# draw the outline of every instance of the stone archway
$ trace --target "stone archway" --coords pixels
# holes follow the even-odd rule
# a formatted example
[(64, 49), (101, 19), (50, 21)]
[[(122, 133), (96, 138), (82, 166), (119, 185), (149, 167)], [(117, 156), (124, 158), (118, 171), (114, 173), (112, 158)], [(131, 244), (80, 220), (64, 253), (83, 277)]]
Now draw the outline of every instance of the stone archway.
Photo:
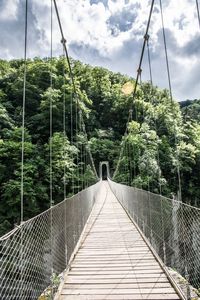
[(100, 161), (99, 170), (99, 174), (101, 179), (103, 180), (107, 180), (107, 178), (111, 178), (110, 177), (109, 162), (107, 161), (102, 161), (101, 163)]

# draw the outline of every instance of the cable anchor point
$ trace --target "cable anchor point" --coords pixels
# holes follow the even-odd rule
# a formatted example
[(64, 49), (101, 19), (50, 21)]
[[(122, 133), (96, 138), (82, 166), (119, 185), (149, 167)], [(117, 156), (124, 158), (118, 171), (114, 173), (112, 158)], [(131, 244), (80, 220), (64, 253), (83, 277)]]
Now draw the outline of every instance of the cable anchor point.
[(137, 72), (140, 76), (142, 72), (142, 69), (140, 68), (138, 68)]
[(144, 40), (147, 41), (149, 40), (150, 36), (147, 32), (144, 36)]
[(67, 41), (64, 37), (61, 39), (61, 43), (64, 45), (65, 45)]

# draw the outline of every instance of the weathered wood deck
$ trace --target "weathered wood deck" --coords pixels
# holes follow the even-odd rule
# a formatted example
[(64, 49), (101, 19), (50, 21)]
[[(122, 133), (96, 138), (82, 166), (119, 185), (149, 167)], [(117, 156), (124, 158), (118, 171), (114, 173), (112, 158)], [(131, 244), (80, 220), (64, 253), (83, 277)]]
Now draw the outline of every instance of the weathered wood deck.
[(66, 276), (59, 298), (60, 300), (97, 299), (122, 299), (181, 299), (173, 288), (166, 275), (149, 248), (134, 225), (131, 221), (110, 189), (107, 182), (102, 182), (101, 191), (101, 195), (94, 207), (90, 217), (78, 251), (71, 265), (71, 269)]

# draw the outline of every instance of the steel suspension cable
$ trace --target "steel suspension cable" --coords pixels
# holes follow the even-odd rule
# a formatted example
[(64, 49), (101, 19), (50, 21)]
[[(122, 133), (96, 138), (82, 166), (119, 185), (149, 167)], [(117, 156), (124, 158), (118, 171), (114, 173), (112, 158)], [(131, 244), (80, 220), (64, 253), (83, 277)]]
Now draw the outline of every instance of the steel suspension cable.
[[(163, 39), (164, 43), (165, 55), (167, 71), (169, 88), (170, 95), (171, 101), (171, 106), (173, 114), (174, 114), (173, 105), (173, 100), (172, 91), (171, 80), (169, 64), (168, 54), (166, 38), (164, 22), (163, 10), (162, 5), (162, 0), (158, 0), (160, 1), (160, 5), (161, 19), (162, 25)], [(180, 202), (182, 199), (182, 194), (181, 179), (179, 163), (180, 162), (177, 162), (177, 172), (178, 179), (179, 197)], [(175, 124), (174, 123), (174, 129), (175, 145), (176, 147), (177, 148), (177, 144), (176, 129)], [(178, 154), (177, 155), (177, 161), (178, 161)], [(176, 148), (176, 151), (178, 150)]]
[[(144, 102), (142, 104), (142, 120), (144, 123), (145, 119), (145, 115), (144, 106), (145, 101), (143, 100)], [(149, 177), (149, 173), (147, 173), (147, 182), (148, 192), (150, 192), (150, 184)], [(142, 75), (140, 72), (140, 84), (142, 92), (144, 93), (144, 90), (142, 84)], [(149, 160), (147, 161), (148, 163), (148, 171), (150, 168)], [(147, 39), (147, 46), (148, 44), (149, 34), (147, 38), (146, 36), (145, 39)], [(139, 154), (141, 154), (141, 150), (139, 148)], [(142, 187), (142, 183), (141, 181), (141, 185)]]
[[(61, 35), (62, 40), (60, 41), (63, 43), (64, 49), (68, 64), (70, 76), (73, 88), (74, 94), (75, 98), (76, 96), (76, 101), (75, 101), (78, 108), (78, 109), (82, 110), (81, 109), (79, 101), (79, 96), (76, 90), (76, 87), (73, 74), (71, 65), (70, 61), (66, 44), (66, 40), (64, 36), (64, 34), (60, 17), (56, 0), (53, 0), (55, 9), (58, 22)], [(95, 169), (95, 176), (98, 178), (97, 172), (94, 164), (93, 166)], [(91, 151), (90, 154), (91, 156)], [(93, 157), (92, 160), (93, 162)]]
[(118, 159), (116, 168), (113, 175), (113, 179), (115, 179), (115, 178), (118, 173), (121, 161), (123, 153), (124, 141), (122, 141), (122, 146), (120, 148), (120, 152), (119, 159)]
[[(163, 198), (161, 197), (162, 193), (160, 179), (160, 170), (158, 169), (159, 192), (160, 196), (161, 212), (161, 223), (162, 231), (163, 245), (162, 250), (163, 248), (163, 254), (164, 262), (166, 265), (166, 255), (165, 236), (164, 221), (163, 217), (164, 213), (163, 202)], [(147, 50), (148, 62), (150, 79), (151, 89), (151, 93), (152, 95), (153, 81), (151, 64), (151, 57), (150, 53), (149, 40), (150, 36), (148, 34), (147, 39)], [(150, 225), (151, 223), (151, 219), (150, 200), (150, 186), (149, 175), (148, 178), (148, 197), (149, 211)], [(159, 145), (157, 148), (157, 155), (158, 165), (160, 168), (160, 162), (159, 149)], [(155, 119), (155, 123), (156, 135), (157, 133), (157, 123)], [(151, 233), (152, 235), (152, 230)], [(151, 225), (150, 226), (151, 228)]]
[(152, 15), (154, 6), (154, 2), (156, 1), (152, 0), (150, 10), (147, 24), (146, 28), (146, 32), (145, 32), (143, 44), (140, 58), (139, 63), (139, 65), (137, 71), (137, 75), (135, 84), (133, 93), (133, 97), (135, 97), (136, 92), (139, 79), (142, 69), (142, 65), (144, 54), (145, 49), (147, 41), (146, 37), (148, 36), (149, 29)]
[(79, 127), (78, 117), (79, 119), (79, 113), (78, 100), (76, 96), (75, 101), (75, 130), (76, 144), (77, 152), (76, 156), (77, 164), (77, 189), (79, 193), (79, 146), (78, 141), (79, 129), (78, 125)]
[[(143, 121), (144, 123), (144, 102), (145, 102), (142, 98), (143, 103), (142, 101), (142, 108), (141, 117), (140, 115), (141, 122), (140, 120), (138, 121), (137, 119), (137, 121), (142, 123)], [(142, 94), (143, 96), (143, 92), (142, 79), (142, 70), (140, 70), (139, 75), (139, 83), (141, 88)], [(141, 157), (141, 148), (139, 148), (139, 157)], [(143, 184), (141, 179), (141, 188), (140, 186), (141, 190), (143, 188)], [(140, 174), (140, 170), (138, 167), (138, 174)], [(146, 39), (146, 37), (143, 38)]]
[(196, 4), (197, 12), (199, 27), (200, 27), (200, 12), (198, 0), (196, 0)]
[(66, 167), (65, 163), (66, 155), (66, 97), (65, 86), (66, 82), (65, 77), (65, 67), (64, 62), (65, 58), (64, 47), (63, 48), (63, 84), (64, 88), (63, 93), (63, 154), (64, 160), (63, 177), (63, 195), (65, 200), (66, 198)]
[[(24, 34), (24, 71), (23, 86), (23, 90), (22, 111), (22, 125), (21, 146), (21, 191), (20, 200), (21, 204), (20, 213), (20, 223), (22, 226), (24, 219), (24, 165), (25, 137), (25, 119), (26, 99), (26, 88), (27, 68), (27, 49), (28, 29), (28, 0), (26, 0), (25, 5), (25, 13)], [(23, 264), (24, 258), (24, 233), (23, 228), (21, 225), (20, 238), (20, 261), (21, 265), (20, 272), (20, 288), (22, 292), (23, 290), (24, 274), (24, 262)]]
[(51, 263), (51, 299), (53, 299), (53, 276), (54, 272), (53, 259), (53, 209), (52, 209), (54, 204), (53, 197), (53, 163), (52, 159), (53, 149), (53, 140), (52, 142), (53, 136), (53, 108), (52, 101), (53, 81), (53, 4), (52, 0), (51, 1), (50, 24), (51, 29), (50, 46), (50, 88), (51, 90), (49, 106), (49, 168), (50, 166), (49, 174), (50, 180), (49, 184), (50, 192), (50, 232), (51, 246), (50, 251), (51, 251), (50, 255)]
[(85, 154), (85, 137), (82, 126), (81, 120), (80, 119), (81, 132), (82, 137), (81, 150), (81, 156), (82, 160), (81, 158), (82, 164), (82, 189), (86, 188), (85, 187), (85, 173), (86, 169)]
[(63, 44), (64, 49), (68, 64), (69, 69), (70, 77), (72, 81), (73, 88), (76, 95), (76, 90), (73, 74), (70, 61), (67, 48), (66, 43), (66, 39), (65, 39), (63, 30), (60, 17), (57, 5), (56, 0), (53, 0), (55, 9), (58, 22), (61, 35), (62, 39), (61, 41)]
[(90, 161), (95, 177), (98, 178), (97, 172), (95, 166), (93, 158), (91, 151), (90, 146), (88, 139), (87, 131), (86, 130), (85, 125), (82, 114), (81, 113), (82, 124), (83, 132), (85, 136), (88, 150), (89, 157)]
[(130, 117), (130, 113), (128, 116), (128, 119), (126, 125), (126, 129), (124, 135), (123, 135), (121, 144), (122, 144), (120, 148), (120, 152), (119, 159), (118, 159), (116, 168), (113, 175), (113, 179), (115, 178), (118, 172), (120, 165), (123, 155), (124, 151), (125, 143), (124, 139), (128, 132), (128, 126), (127, 124), (129, 124)]
[[(74, 142), (73, 127), (73, 91), (70, 91), (71, 95), (70, 93), (70, 137), (71, 145), (72, 147)], [(72, 191), (73, 195), (75, 193), (74, 186), (74, 172), (72, 172)], [(73, 150), (72, 151), (72, 161), (74, 161), (74, 157)], [(72, 84), (71, 80), (70, 78), (70, 83)]]
[[(144, 95), (142, 81), (142, 72), (140, 72), (139, 78), (139, 82), (142, 93), (142, 96)], [(142, 111), (140, 116), (141, 122), (141, 124), (144, 120), (144, 105), (143, 104), (145, 103), (142, 103)], [(142, 97), (142, 101), (145, 102), (143, 99), (143, 97)]]
[[(171, 80), (169, 64), (168, 54), (166, 38), (165, 30), (164, 19), (163, 13), (162, 0), (159, 0), (160, 4), (161, 19), (162, 25), (163, 38), (164, 44), (165, 56), (167, 72), (169, 88), (171, 103), (171, 107), (173, 104), (173, 100), (172, 91)], [(180, 174), (179, 161), (177, 164), (177, 172), (178, 180), (179, 196), (179, 200), (182, 200), (182, 195), (181, 178)], [(174, 131), (175, 141), (175, 145), (177, 148), (177, 143), (176, 132), (175, 123), (174, 125)], [(174, 111), (172, 106), (173, 113), (174, 115)], [(177, 155), (177, 159), (178, 161), (178, 157)]]
[[(66, 91), (65, 87), (66, 83), (65, 72), (65, 58), (64, 47), (63, 49), (63, 164), (64, 162), (63, 171), (63, 197), (65, 201), (66, 199), (66, 163), (65, 163), (67, 155), (66, 149), (67, 147), (67, 142), (66, 137), (67, 139), (66, 130)], [(64, 244), (65, 250), (67, 247), (67, 234), (66, 225), (67, 223), (66, 206), (65, 204), (64, 211)]]
[[(151, 88), (151, 98), (152, 100), (153, 92), (153, 83), (152, 66), (151, 57), (149, 41), (150, 39), (150, 35), (148, 35), (146, 36), (147, 42), (147, 52), (148, 62), (149, 72)], [(162, 189), (160, 179), (161, 179), (161, 175), (160, 170), (161, 170), (160, 165), (160, 160), (159, 149), (159, 145), (157, 148), (157, 155), (158, 165), (160, 169), (159, 171), (158, 169), (158, 174), (159, 194), (162, 195)], [(157, 132), (157, 123), (156, 119), (154, 120), (155, 128), (156, 134)], [(148, 180), (148, 191), (150, 191), (150, 187), (149, 182)]]
[(148, 35), (146, 36), (147, 40), (147, 47), (148, 61), (149, 68), (150, 82), (152, 86), (153, 84), (153, 78), (152, 73), (151, 58), (150, 51), (149, 40), (150, 36)]
[(83, 142), (82, 138), (83, 140), (82, 131), (82, 118), (81, 116), (82, 112), (80, 109), (79, 114), (79, 120), (80, 136), (80, 168), (81, 188), (83, 191)]
[[(153, 11), (154, 5), (155, 0), (152, 0), (151, 3), (149, 15), (148, 19), (145, 33), (144, 38), (143, 44), (140, 57), (139, 64), (137, 71), (136, 81), (135, 82), (133, 93), (133, 102), (134, 102), (136, 94), (138, 84), (139, 80), (142, 70), (142, 65), (145, 49), (147, 41), (146, 37), (148, 36), (149, 29), (152, 15)], [(113, 177), (114, 178), (115, 178), (118, 171), (122, 155), (123, 155), (123, 148), (120, 152), (119, 158), (117, 164)], [(129, 122), (127, 122), (125, 131), (124, 136), (127, 134), (127, 127)], [(136, 112), (136, 121), (137, 119), (137, 106), (135, 106)], [(124, 145), (124, 143), (122, 143), (122, 148)], [(132, 105), (131, 108), (129, 109), (132, 109)]]
[(163, 11), (162, 4), (162, 0), (159, 0), (160, 4), (161, 19), (162, 25), (162, 29), (164, 45), (165, 55), (166, 62), (167, 74), (169, 87), (170, 97), (172, 102), (173, 102), (172, 89), (171, 82), (171, 78), (169, 64), (168, 54), (166, 38), (164, 22)]
[(87, 157), (86, 144), (84, 144), (84, 155), (83, 153), (84, 157), (84, 188), (86, 188), (87, 187), (86, 182), (86, 174), (85, 176), (87, 169)]
[[(166, 39), (165, 30), (163, 13), (162, 4), (162, 0), (160, 0), (160, 6), (161, 16), (163, 31), (163, 36), (165, 52), (166, 61), (168, 77), (170, 92), (171, 102), (171, 106), (173, 103), (172, 93), (171, 84), (170, 74), (169, 65), (168, 56)], [(177, 164), (178, 183), (179, 193), (179, 201), (182, 201), (182, 194), (181, 179), (179, 163), (178, 159), (178, 153), (176, 154)], [(185, 237), (183, 237), (183, 252), (184, 260), (185, 276), (188, 283), (188, 278), (187, 259), (186, 246)], [(177, 152), (177, 145), (176, 132), (176, 128), (174, 124), (175, 143), (176, 149)], [(190, 290), (187, 283), (187, 299), (190, 299)], [(181, 220), (182, 226), (184, 226), (183, 219), (184, 219), (183, 215), (183, 211), (181, 208)]]
[(128, 166), (129, 162), (128, 164), (129, 159), (128, 154), (127, 140), (128, 132), (127, 135), (125, 138), (125, 165), (124, 163), (125, 167), (125, 171), (126, 177), (125, 176), (126, 184), (127, 186), (129, 183), (129, 164)]
[[(133, 178), (132, 176), (132, 172), (133, 174), (132, 169), (132, 156), (133, 158), (132, 151), (132, 146), (130, 142), (131, 141), (128, 141), (128, 145), (129, 161), (129, 170), (130, 174), (129, 178), (130, 180), (129, 184), (131, 187)], [(133, 111), (131, 108), (129, 112), (130, 116), (130, 122), (132, 122), (132, 115)]]
[(23, 89), (23, 94), (22, 113), (22, 129), (21, 148), (21, 223), (23, 223), (24, 217), (24, 153), (25, 133), (25, 118), (26, 98), (26, 87), (27, 67), (27, 47), (28, 27), (28, 0), (26, 0), (25, 5), (25, 23), (24, 42), (24, 70)]
[(125, 184), (128, 185), (129, 179), (129, 173), (128, 158), (128, 153), (127, 142), (128, 132), (128, 128), (129, 120), (127, 124), (127, 129), (124, 139), (124, 165), (123, 163), (125, 178)]
[[(145, 37), (147, 40), (147, 50), (148, 62), (149, 72), (151, 88), (151, 92), (152, 94), (153, 82), (152, 69), (151, 58), (150, 51), (150, 47), (149, 42), (150, 36), (149, 34)], [(149, 176), (148, 178), (148, 202), (149, 216), (150, 228), (151, 226), (151, 218), (152, 220), (151, 212), (151, 208), (150, 191), (150, 187)], [(150, 236), (151, 241), (152, 239), (152, 231), (151, 229)], [(157, 134), (157, 129), (156, 132)]]
[(49, 175), (50, 177), (50, 207), (54, 206), (53, 205), (53, 182), (52, 157), (52, 138), (53, 134), (52, 121), (52, 98), (53, 80), (53, 40), (53, 9), (52, 0), (51, 1), (51, 23), (51, 32), (50, 51), (50, 83), (51, 93), (49, 107), (49, 140), (50, 144), (49, 147), (50, 171)]

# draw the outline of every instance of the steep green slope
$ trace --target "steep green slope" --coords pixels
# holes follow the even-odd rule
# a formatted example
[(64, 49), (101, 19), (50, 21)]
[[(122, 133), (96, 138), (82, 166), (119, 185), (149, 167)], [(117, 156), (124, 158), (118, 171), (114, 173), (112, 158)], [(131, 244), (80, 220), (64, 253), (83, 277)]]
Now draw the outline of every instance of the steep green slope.
[(180, 103), (181, 110), (183, 114), (184, 119), (187, 120), (191, 120), (191, 119), (195, 121), (200, 122), (200, 100), (194, 99), (196, 100), (188, 100), (181, 102)]
[[(200, 190), (199, 186), (200, 168), (200, 128), (198, 116), (192, 119), (191, 115), (198, 114), (196, 106), (192, 108), (191, 114), (182, 107), (183, 114), (177, 102), (171, 102), (168, 91), (150, 87), (150, 83), (145, 83), (138, 87), (137, 96), (133, 103), (132, 95), (126, 95), (122, 92), (122, 88), (125, 83), (131, 81), (134, 85), (134, 80), (120, 74), (113, 73), (105, 69), (82, 64), (81, 62), (72, 60), (73, 71), (77, 90), (80, 97), (80, 105), (82, 109), (91, 148), (97, 169), (101, 160), (109, 160), (112, 172), (115, 168), (120, 153), (121, 139), (125, 131), (129, 109), (133, 107), (133, 121), (129, 123), (125, 146), (116, 180), (156, 192), (161, 189), (163, 194), (168, 196), (177, 195), (177, 164), (180, 169), (182, 187), (183, 201), (193, 204), (200, 205)], [(53, 103), (53, 197), (56, 204), (63, 199), (63, 168), (66, 167), (66, 191), (68, 195), (72, 193), (72, 177), (75, 184), (75, 192), (79, 189), (85, 187), (85, 177), (89, 178), (89, 184), (95, 181), (88, 163), (88, 169), (83, 169), (80, 159), (87, 159), (85, 152), (81, 152), (81, 131), (77, 132), (78, 140), (74, 145), (70, 147), (71, 131), (71, 103), (73, 103), (73, 133), (75, 137), (76, 121), (76, 101), (73, 94), (66, 62), (63, 58), (53, 59), (53, 89), (50, 88), (50, 60), (37, 58), (28, 61), (27, 72), (26, 113), (25, 124), (26, 128), (25, 157), (25, 173), (24, 192), (25, 218), (29, 218), (49, 207), (49, 104), (51, 98)], [(0, 234), (12, 228), (14, 223), (19, 223), (20, 210), (21, 136), (22, 103), (23, 85), (23, 61), (19, 60), (8, 61), (0, 61), (0, 220)], [(63, 100), (66, 107), (66, 129), (68, 138), (63, 136)], [(65, 69), (65, 80), (62, 74)], [(77, 129), (81, 130), (78, 123)], [(77, 152), (79, 157), (77, 161)]]

